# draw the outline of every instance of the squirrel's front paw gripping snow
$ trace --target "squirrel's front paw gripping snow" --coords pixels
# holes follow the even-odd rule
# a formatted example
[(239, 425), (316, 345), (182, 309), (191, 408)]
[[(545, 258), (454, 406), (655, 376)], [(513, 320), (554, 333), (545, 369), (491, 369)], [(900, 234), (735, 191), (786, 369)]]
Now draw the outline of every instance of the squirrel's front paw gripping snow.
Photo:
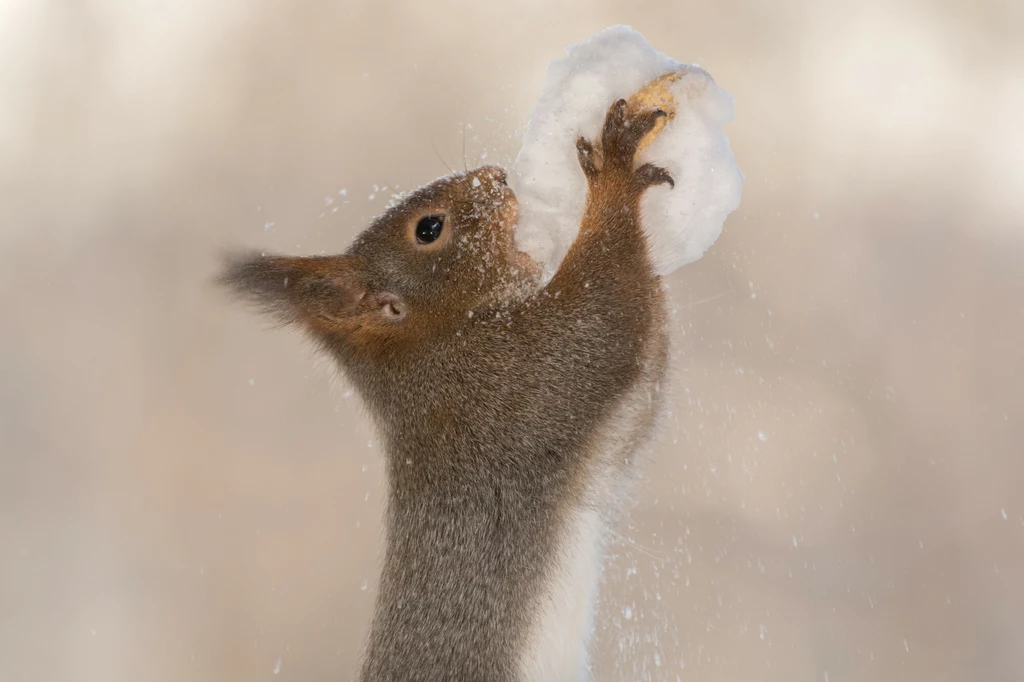
[(648, 187), (666, 183), (674, 188), (674, 180), (664, 168), (648, 163), (634, 169), (634, 158), (641, 140), (654, 128), (658, 120), (666, 116), (666, 112), (659, 110), (649, 110), (631, 117), (627, 112), (627, 101), (621, 98), (611, 106), (606, 116), (602, 134), (600, 150), (596, 150), (591, 142), (580, 136), (576, 143), (579, 161), (592, 190), (608, 181), (639, 196)]

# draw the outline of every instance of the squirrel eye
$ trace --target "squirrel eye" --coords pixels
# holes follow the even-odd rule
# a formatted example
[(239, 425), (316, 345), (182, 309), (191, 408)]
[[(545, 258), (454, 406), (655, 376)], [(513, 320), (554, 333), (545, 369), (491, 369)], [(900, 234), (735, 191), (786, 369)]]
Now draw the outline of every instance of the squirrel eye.
[(417, 242), (421, 244), (428, 244), (437, 240), (440, 236), (443, 230), (444, 220), (444, 216), (428, 216), (421, 219), (416, 226), (415, 233)]

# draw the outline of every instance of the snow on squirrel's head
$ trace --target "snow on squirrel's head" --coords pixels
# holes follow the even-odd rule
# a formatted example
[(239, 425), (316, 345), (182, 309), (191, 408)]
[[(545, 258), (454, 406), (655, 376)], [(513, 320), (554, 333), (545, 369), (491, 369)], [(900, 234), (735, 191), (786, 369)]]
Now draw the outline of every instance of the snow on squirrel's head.
[[(704, 69), (676, 62), (652, 48), (639, 33), (626, 26), (614, 26), (567, 50), (567, 56), (550, 64), (545, 85), (530, 116), (522, 148), (516, 160), (516, 187), (522, 208), (516, 239), (520, 248), (542, 265), (544, 280), (550, 279), (575, 238), (584, 210), (588, 185), (576, 161), (576, 137), (596, 138), (608, 106), (619, 98), (628, 98), (639, 107), (646, 98), (670, 113), (668, 122), (639, 153), (637, 163), (651, 162), (667, 169), (676, 180), (676, 188), (651, 188), (642, 199), (643, 222), (656, 272), (665, 275), (701, 257), (719, 236), (725, 219), (739, 204), (743, 180), (721, 128), (733, 119), (732, 97), (718, 87)], [(653, 83), (667, 74), (673, 75), (659, 84)]]
[(333, 256), (295, 257), (248, 254), (229, 259), (220, 282), (281, 322), (298, 324), (324, 344), (349, 351), (384, 352), (390, 347), (415, 343), (451, 321), (453, 315), (464, 318), (471, 309), (510, 302), (535, 287), (538, 272), (535, 263), (515, 248), (513, 232), (518, 216), (518, 203), (503, 169), (491, 166), (443, 177), (415, 191), (390, 208), (361, 233), (345, 253)]

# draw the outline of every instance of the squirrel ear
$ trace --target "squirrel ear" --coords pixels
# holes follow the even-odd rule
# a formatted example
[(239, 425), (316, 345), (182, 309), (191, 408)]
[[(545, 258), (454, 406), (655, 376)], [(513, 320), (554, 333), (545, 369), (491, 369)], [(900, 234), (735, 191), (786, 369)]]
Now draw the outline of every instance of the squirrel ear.
[(365, 268), (360, 258), (343, 255), (335, 256), (289, 257), (249, 253), (228, 256), (217, 282), (241, 298), (256, 305), (263, 313), (271, 316), (283, 323), (327, 321), (338, 322), (355, 315), (367, 296)]

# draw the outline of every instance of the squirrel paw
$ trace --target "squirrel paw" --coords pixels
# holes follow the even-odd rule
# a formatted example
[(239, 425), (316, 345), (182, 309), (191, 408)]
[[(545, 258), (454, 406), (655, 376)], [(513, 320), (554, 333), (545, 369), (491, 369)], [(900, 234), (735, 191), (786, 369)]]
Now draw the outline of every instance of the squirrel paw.
[(627, 103), (625, 99), (620, 99), (612, 105), (606, 116), (601, 142), (601, 151), (597, 152), (589, 141), (582, 137), (578, 138), (576, 144), (580, 164), (591, 185), (600, 177), (612, 175), (617, 176), (640, 191), (648, 187), (665, 183), (674, 188), (674, 181), (667, 170), (649, 163), (633, 169), (634, 158), (640, 142), (654, 127), (659, 119), (667, 115), (663, 110), (649, 110), (631, 118), (627, 114)]

